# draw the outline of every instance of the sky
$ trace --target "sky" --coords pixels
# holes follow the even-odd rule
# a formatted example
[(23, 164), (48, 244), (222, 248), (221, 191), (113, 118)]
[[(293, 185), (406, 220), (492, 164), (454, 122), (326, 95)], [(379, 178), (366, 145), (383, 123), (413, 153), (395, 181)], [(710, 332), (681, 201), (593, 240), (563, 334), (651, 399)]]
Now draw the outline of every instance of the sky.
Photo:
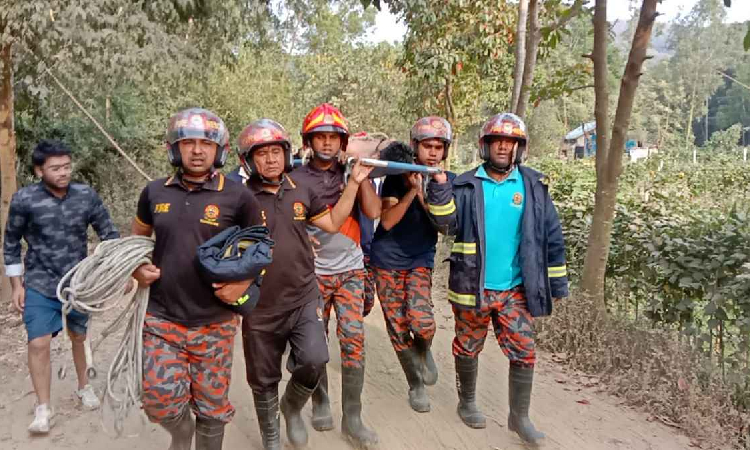
[[(383, 4), (383, 9), (377, 14), (375, 26), (371, 38), (371, 42), (388, 42), (401, 41), (406, 31), (406, 26), (402, 23), (398, 22), (396, 17), (388, 11), (387, 5)], [(672, 20), (679, 14), (690, 10), (697, 0), (663, 0), (657, 10), (664, 15), (658, 20), (665, 21)], [(742, 22), (750, 20), (750, 0), (734, 0), (732, 7), (728, 9), (728, 22)], [(608, 5), (608, 18), (611, 22), (617, 19), (626, 20), (631, 16), (629, 0), (609, 0)]]

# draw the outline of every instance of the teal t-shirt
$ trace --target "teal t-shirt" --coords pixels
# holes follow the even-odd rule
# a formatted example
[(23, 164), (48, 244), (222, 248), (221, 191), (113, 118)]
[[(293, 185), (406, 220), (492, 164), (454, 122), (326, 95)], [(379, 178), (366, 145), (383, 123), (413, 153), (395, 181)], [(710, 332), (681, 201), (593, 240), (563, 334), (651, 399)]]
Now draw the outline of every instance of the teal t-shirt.
[(502, 291), (511, 289), (523, 283), (519, 257), (522, 217), (525, 204), (525, 190), (523, 180), (519, 169), (515, 168), (506, 179), (501, 182), (497, 182), (490, 177), (485, 170), (484, 166), (480, 166), (476, 173), (477, 177), (481, 179), (484, 196), (485, 226), (485, 238), (486, 248), (484, 256), (485, 278), (485, 289)]

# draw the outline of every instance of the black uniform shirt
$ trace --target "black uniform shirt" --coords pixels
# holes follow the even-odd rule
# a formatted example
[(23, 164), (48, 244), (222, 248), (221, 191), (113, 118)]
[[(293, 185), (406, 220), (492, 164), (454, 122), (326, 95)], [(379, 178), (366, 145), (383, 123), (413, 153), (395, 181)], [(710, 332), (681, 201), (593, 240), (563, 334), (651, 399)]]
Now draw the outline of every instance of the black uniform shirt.
[(314, 257), (306, 229), (307, 223), (329, 213), (328, 207), (308, 184), (298, 183), (287, 174), (278, 192), (275, 194), (263, 189), (261, 182), (254, 176), (248, 183), (250, 189), (255, 195), (262, 209), (262, 220), (270, 230), (275, 246), (273, 252), (273, 261), (267, 269), (262, 282), (260, 299), (255, 311), (258, 314), (271, 314), (294, 309), (318, 298), (318, 288), (315, 274)]
[(138, 205), (137, 220), (145, 225), (153, 227), (155, 235), (153, 262), (161, 271), (161, 277), (151, 287), (148, 311), (154, 315), (188, 327), (201, 326), (225, 321), (233, 318), (233, 313), (221, 304), (210, 284), (201, 278), (195, 259), (198, 247), (203, 243), (226, 228), (237, 225), (243, 228), (261, 223), (260, 208), (256, 199), (241, 184), (227, 179), (218, 173), (199, 188), (188, 190), (176, 175), (167, 179), (156, 180), (148, 184), (141, 194)]

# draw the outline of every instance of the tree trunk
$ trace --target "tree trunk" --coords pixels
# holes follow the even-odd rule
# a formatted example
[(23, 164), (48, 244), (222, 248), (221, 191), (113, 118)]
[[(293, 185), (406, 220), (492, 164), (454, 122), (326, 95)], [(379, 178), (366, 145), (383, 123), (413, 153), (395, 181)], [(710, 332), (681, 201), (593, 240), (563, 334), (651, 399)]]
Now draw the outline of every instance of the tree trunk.
[(527, 34), (526, 45), (526, 52), (523, 70), (522, 80), (520, 90), (520, 96), (514, 113), (523, 119), (527, 109), (533, 82), (533, 77), (538, 55), (538, 49), (541, 38), (541, 31), (539, 23), (539, 0), (530, 0), (528, 13), (529, 27)]
[[(695, 107), (695, 103), (694, 98), (696, 94), (697, 82), (693, 85), (692, 94), (690, 100), (690, 110), (685, 132), (685, 142), (686, 150), (689, 145), (689, 142), (692, 130), (692, 122), (694, 117)], [(693, 155), (693, 163), (696, 163), (696, 154), (694, 148)]]
[(595, 35), (593, 58), (595, 70), (597, 137), (597, 153), (596, 158), (597, 186), (595, 208), (584, 265), (581, 287), (583, 294), (593, 298), (601, 311), (605, 311), (604, 287), (606, 266), (610, 247), (612, 224), (614, 217), (619, 177), (622, 171), (622, 158), (635, 96), (643, 64), (647, 58), (647, 52), (656, 16), (657, 0), (643, 0), (637, 27), (622, 80), (612, 134), (611, 142), (607, 143), (609, 132), (607, 109), (608, 102), (606, 53), (608, 26), (606, 19), (606, 0), (596, 0), (594, 21)]
[[(13, 72), (11, 46), (9, 42), (0, 47), (0, 179), (0, 232), (4, 237), (5, 224), (11, 199), (17, 188), (16, 173), (16, 145), (14, 127), (14, 119)], [(8, 304), (10, 297), (10, 287), (8, 278), (4, 276), (5, 272), (4, 261), (0, 257), (0, 298), (3, 305)], [(2, 246), (2, 238), (0, 238), (0, 246)]]
[(704, 123), (705, 125), (705, 131), (703, 144), (705, 147), (708, 142), (709, 138), (709, 124), (710, 102), (710, 96), (706, 96), (706, 114)]
[(515, 39), (515, 54), (514, 79), (513, 89), (511, 103), (510, 107), (511, 111), (517, 111), (518, 105), (520, 99), (521, 89), (524, 73), (524, 69), (526, 57), (526, 37), (527, 21), (529, 0), (519, 0), (517, 29)]
[(594, 16), (594, 46), (591, 58), (594, 63), (595, 95), (595, 112), (597, 136), (597, 152), (595, 158), (597, 181), (595, 199), (594, 220), (590, 231), (582, 276), (581, 286), (582, 294), (598, 297), (596, 304), (604, 310), (603, 288), (611, 225), (606, 220), (605, 213), (610, 205), (614, 206), (615, 198), (608, 188), (605, 172), (607, 154), (609, 149), (609, 114), (608, 110), (609, 98), (608, 82), (607, 45), (608, 41), (607, 0), (596, 0)]
[[(452, 80), (450, 75), (447, 75), (445, 82), (445, 99), (446, 115), (449, 122), (450, 123), (455, 135), (456, 123), (455, 108), (452, 97), (453, 91)], [(444, 168), (446, 170), (450, 170), (451, 166), (451, 159), (449, 153), (449, 157), (445, 159)]]

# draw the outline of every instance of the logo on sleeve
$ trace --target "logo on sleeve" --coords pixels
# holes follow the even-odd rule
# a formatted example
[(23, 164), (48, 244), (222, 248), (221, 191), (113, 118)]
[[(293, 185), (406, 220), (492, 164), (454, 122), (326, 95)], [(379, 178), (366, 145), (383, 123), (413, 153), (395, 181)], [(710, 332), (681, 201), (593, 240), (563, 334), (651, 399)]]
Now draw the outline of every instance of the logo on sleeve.
[(200, 223), (206, 224), (214, 226), (219, 226), (218, 219), (220, 215), (220, 210), (218, 206), (213, 204), (205, 206), (204, 213), (204, 218), (200, 220)]
[(521, 206), (521, 205), (523, 201), (523, 197), (521, 193), (520, 192), (516, 192), (513, 196), (513, 204), (516, 206)]
[(169, 213), (170, 203), (157, 203), (154, 209), (154, 213)]
[(299, 202), (295, 202), (293, 206), (294, 218), (294, 220), (301, 221), (307, 220), (306, 219), (306, 209), (303, 203)]

